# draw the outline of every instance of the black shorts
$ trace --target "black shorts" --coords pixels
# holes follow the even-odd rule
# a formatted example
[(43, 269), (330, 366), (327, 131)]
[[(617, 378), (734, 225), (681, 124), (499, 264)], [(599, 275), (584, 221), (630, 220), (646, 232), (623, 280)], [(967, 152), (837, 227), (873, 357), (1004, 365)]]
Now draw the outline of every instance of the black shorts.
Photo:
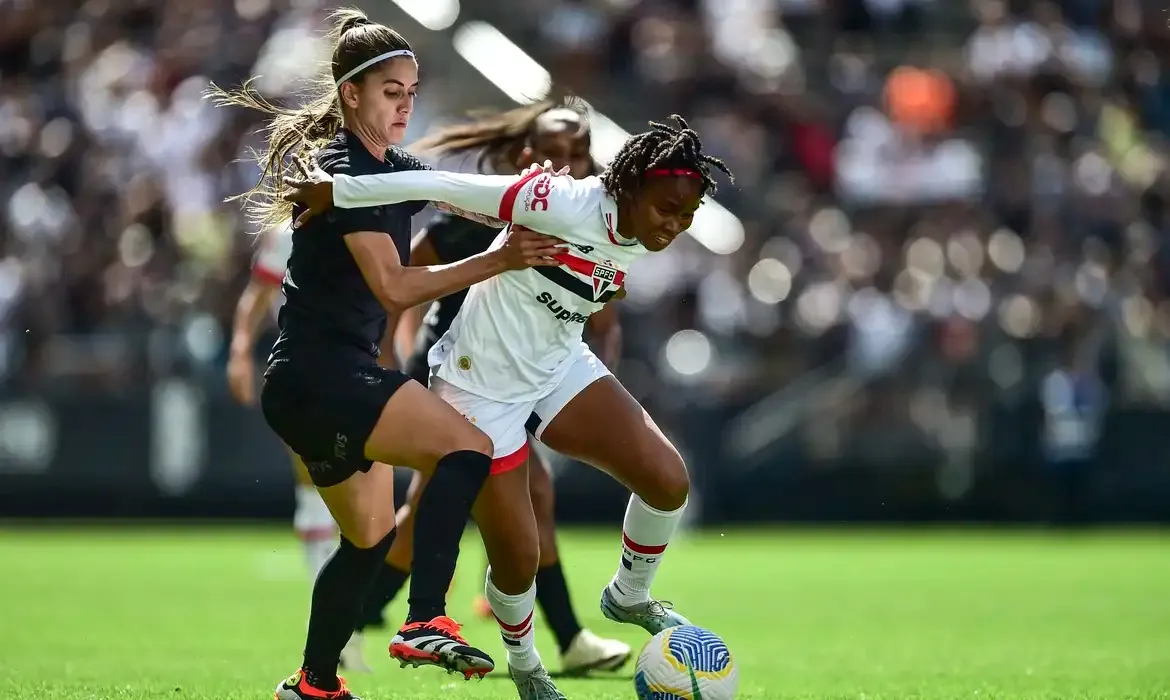
[(266, 421), (274, 431), (305, 463), (314, 484), (320, 488), (340, 484), (355, 473), (368, 471), (373, 463), (364, 455), (364, 447), (391, 396), (411, 379), (405, 373), (384, 368), (371, 361), (362, 364), (321, 362), (310, 367), (274, 366), (266, 373), (261, 395), (261, 405)]
[(429, 387), (429, 379), (430, 369), (427, 357), (427, 353), (420, 353), (416, 352), (409, 357), (405, 363), (404, 370), (408, 376), (421, 384), (425, 387)]

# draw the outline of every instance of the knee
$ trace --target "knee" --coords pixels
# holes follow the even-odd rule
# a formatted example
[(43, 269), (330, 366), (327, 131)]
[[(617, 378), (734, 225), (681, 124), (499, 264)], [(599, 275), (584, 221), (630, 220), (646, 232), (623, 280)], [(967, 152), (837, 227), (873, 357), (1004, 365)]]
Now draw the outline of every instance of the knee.
[(356, 549), (367, 550), (379, 549), (381, 557), (385, 557), (390, 550), (393, 540), (394, 525), (392, 520), (388, 523), (378, 519), (370, 519), (363, 522), (357, 527), (345, 533), (345, 537)]
[(492, 440), (481, 430), (468, 423), (455, 434), (447, 445), (445, 453), (460, 451), (469, 451), (478, 452), (491, 457), (494, 453), (494, 446)]
[(644, 493), (636, 494), (650, 507), (667, 512), (677, 510), (685, 504), (689, 495), (690, 483), (689, 476), (685, 464), (678, 452), (673, 449), (647, 457), (649, 463), (655, 465), (652, 473), (646, 481)]

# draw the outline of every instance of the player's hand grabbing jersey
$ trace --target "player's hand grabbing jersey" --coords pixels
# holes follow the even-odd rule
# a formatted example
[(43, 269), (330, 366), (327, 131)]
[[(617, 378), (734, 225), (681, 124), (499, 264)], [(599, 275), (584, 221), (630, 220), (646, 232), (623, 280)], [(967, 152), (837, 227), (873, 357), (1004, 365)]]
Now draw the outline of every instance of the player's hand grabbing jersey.
[(537, 399), (559, 383), (582, 342), (585, 320), (622, 288), (629, 265), (647, 251), (639, 243), (617, 236), (617, 206), (596, 177), (579, 180), (537, 172), (524, 177), (459, 174), (432, 171), (403, 173), (369, 178), (335, 177), (334, 198), (337, 206), (367, 206), (390, 199), (432, 199), (473, 211), (496, 213), (497, 218), (566, 240), (566, 249), (557, 257), (561, 265), (508, 272), (473, 286), (450, 330), (432, 349), (429, 360), (440, 378), (461, 389), (498, 401), (515, 402)]

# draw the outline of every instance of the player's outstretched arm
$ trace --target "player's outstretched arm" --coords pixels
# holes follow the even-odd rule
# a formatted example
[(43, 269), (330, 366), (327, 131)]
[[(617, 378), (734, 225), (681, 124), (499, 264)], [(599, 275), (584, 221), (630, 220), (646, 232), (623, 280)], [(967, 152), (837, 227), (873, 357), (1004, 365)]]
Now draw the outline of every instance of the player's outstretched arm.
[(368, 286), (391, 315), (399, 315), (414, 306), (440, 298), (506, 271), (560, 264), (552, 257), (562, 251), (560, 240), (520, 227), (515, 227), (508, 233), (504, 245), (452, 264), (421, 267), (404, 267), (391, 238), (382, 232), (363, 231), (347, 234), (344, 239)]
[[(531, 168), (519, 176), (470, 174), (428, 170), (403, 171), (383, 174), (352, 176), (343, 174), (327, 175), (313, 164), (298, 161), (301, 177), (286, 177), (283, 199), (304, 205), (306, 209), (297, 219), (297, 225), (333, 206), (346, 209), (375, 207), (411, 201), (442, 202), (442, 208), (463, 216), (477, 215), (495, 220), (522, 225), (542, 233), (557, 235), (573, 229), (582, 218), (586, 200), (574, 187), (572, 179), (557, 177), (548, 166)], [(549, 204), (555, 198), (557, 206)]]

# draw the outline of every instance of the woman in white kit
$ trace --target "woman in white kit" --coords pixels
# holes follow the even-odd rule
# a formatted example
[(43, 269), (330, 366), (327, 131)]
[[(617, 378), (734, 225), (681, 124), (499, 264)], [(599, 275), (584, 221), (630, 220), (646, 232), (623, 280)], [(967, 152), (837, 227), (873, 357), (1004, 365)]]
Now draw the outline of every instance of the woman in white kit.
[(676, 115), (677, 128), (652, 122), (651, 130), (630, 137), (601, 176), (578, 180), (531, 170), (518, 177), (423, 171), (357, 177), (329, 176), (314, 167), (309, 177), (284, 180), (291, 191), (285, 198), (308, 206), (298, 223), (333, 206), (344, 208), (376, 206), (411, 200), (436, 200), (560, 238), (567, 243), (557, 266), (506, 273), (472, 286), (456, 321), (430, 352), (431, 388), (493, 439), (495, 464), (473, 510), (491, 565), (485, 592), (499, 623), (513, 677), (541, 665), (533, 643), (534, 578), (538, 559), (538, 538), (528, 490), (526, 424), (533, 416), (536, 437), (556, 451), (606, 471), (632, 490), (623, 525), (621, 560), (614, 578), (601, 594), (601, 611), (613, 621), (636, 624), (653, 633), (688, 621), (648, 595), (651, 581), (686, 505), (690, 480), (681, 457), (647, 413), (582, 342), (583, 321), (621, 291), (629, 265), (644, 253), (662, 250), (690, 225), (703, 196), (715, 190), (711, 167), (731, 175), (724, 163), (703, 153), (699, 135)]

